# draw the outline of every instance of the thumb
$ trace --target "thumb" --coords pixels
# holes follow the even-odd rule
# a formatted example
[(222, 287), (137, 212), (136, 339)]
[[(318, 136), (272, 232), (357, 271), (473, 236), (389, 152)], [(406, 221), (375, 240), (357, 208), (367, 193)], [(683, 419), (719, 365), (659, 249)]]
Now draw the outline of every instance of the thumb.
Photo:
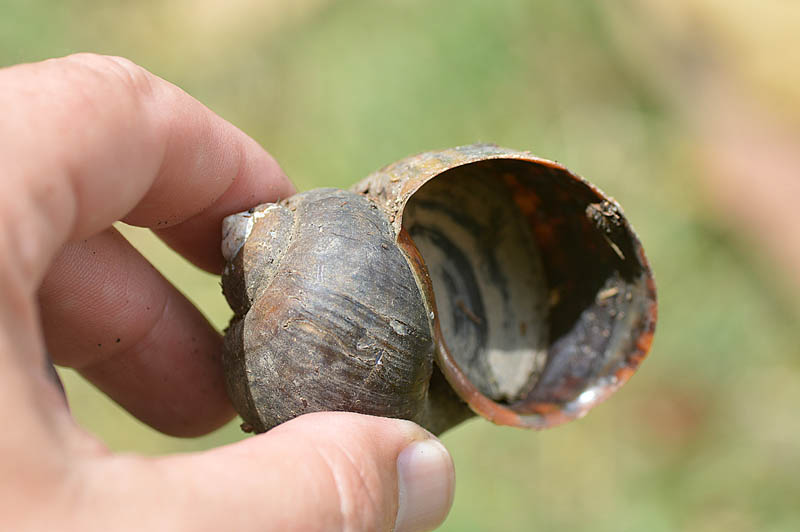
[[(119, 457), (109, 459), (127, 470), (117, 472), (127, 485), (119, 495), (124, 501), (110, 501), (115, 525), (130, 522), (138, 529), (165, 530), (278, 530), (419, 531), (432, 529), (444, 520), (452, 503), (454, 487), (454, 470), (452, 460), (441, 442), (416, 424), (406, 421), (345, 413), (318, 413), (300, 417), (265, 434), (207, 452), (152, 459)], [(105, 471), (100, 477), (106, 481), (102, 488), (107, 496), (109, 472)], [(121, 516), (119, 511), (131, 511), (131, 516)], [(130, 487), (128, 479), (140, 485)]]

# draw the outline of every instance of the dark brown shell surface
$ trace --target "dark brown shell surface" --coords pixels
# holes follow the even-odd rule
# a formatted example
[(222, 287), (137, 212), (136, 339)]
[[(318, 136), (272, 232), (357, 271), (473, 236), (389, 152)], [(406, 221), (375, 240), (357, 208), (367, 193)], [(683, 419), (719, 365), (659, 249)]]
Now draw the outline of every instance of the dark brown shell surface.
[(655, 284), (639, 241), (617, 203), (559, 164), (493, 145), (475, 145), (416, 155), (382, 169), (354, 186), (352, 192), (323, 189), (299, 194), (277, 205), (265, 205), (226, 220), (224, 249), (228, 259), (222, 286), (235, 314), (226, 336), (224, 357), (229, 394), (245, 422), (260, 432), (303, 413), (324, 410), (343, 410), (410, 419), (438, 433), (476, 413), (498, 424), (542, 429), (579, 417), (619, 388), (635, 370), (649, 349), (656, 321)]
[(433, 369), (433, 345), (431, 319), (409, 263), (396, 244), (396, 237), (385, 215), (369, 199), (346, 190), (320, 189), (294, 196), (286, 204), (260, 207), (247, 214), (256, 219), (251, 232), (224, 275), (222, 284), (236, 314), (225, 337), (225, 365), (230, 394), (245, 422), (260, 432), (307, 412), (326, 410), (345, 410), (413, 420), (437, 430), (438, 426), (428, 420), (428, 391)]

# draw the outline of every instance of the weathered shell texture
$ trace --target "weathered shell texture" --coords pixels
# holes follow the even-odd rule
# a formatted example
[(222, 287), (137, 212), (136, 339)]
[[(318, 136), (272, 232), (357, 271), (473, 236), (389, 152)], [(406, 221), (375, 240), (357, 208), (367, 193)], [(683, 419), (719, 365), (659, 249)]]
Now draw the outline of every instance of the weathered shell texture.
[[(247, 234), (233, 261), (228, 263), (223, 279), (224, 292), (236, 314), (226, 336), (225, 362), (231, 394), (243, 418), (259, 432), (307, 412), (326, 410), (348, 410), (384, 416), (411, 419), (437, 429), (427, 418), (426, 404), (433, 366), (432, 320), (409, 263), (395, 242), (396, 237), (384, 213), (365, 197), (349, 191), (320, 189), (295, 196), (283, 204), (262, 206), (237, 218)], [(234, 226), (235, 217), (225, 225)]]
[(223, 290), (235, 314), (226, 336), (224, 358), (229, 392), (240, 415), (258, 432), (304, 413), (323, 410), (343, 410), (410, 419), (438, 433), (476, 413), (500, 424), (543, 428), (579, 417), (625, 382), (649, 350), (656, 319), (655, 286), (641, 246), (616, 203), (558, 164), (488, 144), (421, 154), (390, 165), (357, 184), (351, 192), (329, 189), (314, 190), (225, 219), (223, 251), (228, 261), (223, 277)]

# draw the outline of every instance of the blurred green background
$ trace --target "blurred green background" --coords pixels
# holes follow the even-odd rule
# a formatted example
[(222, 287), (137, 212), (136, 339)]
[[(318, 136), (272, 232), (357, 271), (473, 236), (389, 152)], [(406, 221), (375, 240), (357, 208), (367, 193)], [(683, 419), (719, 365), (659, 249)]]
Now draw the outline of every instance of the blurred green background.
[[(493, 142), (559, 161), (603, 188), (623, 205), (651, 259), (659, 287), (660, 318), (653, 351), (626, 388), (581, 421), (539, 433), (496, 427), (480, 419), (468, 422), (442, 437), (454, 456), (458, 478), (456, 500), (443, 530), (760, 531), (800, 530), (800, 302), (800, 285), (788, 274), (793, 268), (742, 227), (730, 204), (720, 203), (707, 178), (719, 166), (703, 147), (715, 142), (714, 114), (739, 116), (735, 108), (717, 110), (702, 97), (724, 92), (790, 124), (800, 124), (800, 3), (775, 0), (752, 2), (703, 0), (622, 2), (497, 0), (493, 2), (392, 0), (383, 2), (310, 0), (104, 1), (0, 0), (0, 66), (87, 50), (125, 56), (178, 85), (256, 139), (272, 153), (301, 190), (319, 186), (346, 187), (378, 167), (416, 152), (482, 141)], [(159, 453), (202, 449), (243, 438), (236, 422), (204, 438), (184, 440), (165, 437), (144, 426), (66, 369), (63, 374), (73, 411), (80, 423), (118, 450)], [(215, 277), (199, 272), (142, 229), (124, 228), (125, 234), (222, 330), (230, 316)], [(752, 187), (769, 186), (768, 175), (753, 176)]]

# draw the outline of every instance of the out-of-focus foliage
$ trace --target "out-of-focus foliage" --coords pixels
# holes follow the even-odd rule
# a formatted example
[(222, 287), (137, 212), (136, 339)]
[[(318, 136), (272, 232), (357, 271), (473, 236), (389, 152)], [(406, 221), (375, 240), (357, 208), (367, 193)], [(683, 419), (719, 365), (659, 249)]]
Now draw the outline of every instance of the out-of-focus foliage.
[[(800, 10), (794, 2), (743, 2), (705, 0), (620, 2), (498, 0), (493, 2), (394, 0), (384, 2), (307, 0), (106, 1), (0, 0), (0, 66), (82, 51), (124, 55), (178, 85), (265, 145), (300, 188), (348, 185), (378, 167), (415, 152), (486, 140), (561, 161), (618, 199), (640, 235), (654, 267), (660, 295), (660, 320), (651, 356), (624, 389), (581, 421), (540, 433), (495, 427), (482, 420), (471, 421), (443, 436), (457, 463), (458, 483), (455, 503), (444, 530), (649, 530), (738, 531), (797, 530), (800, 525), (800, 414), (800, 311), (795, 292), (753, 246), (708, 213), (709, 196), (697, 184), (701, 174), (688, 114), (694, 78), (726, 72), (725, 83), (740, 84), (775, 108), (799, 116)], [(77, 420), (117, 449), (153, 453), (199, 449), (242, 438), (235, 423), (203, 439), (181, 440), (161, 436), (138, 423), (68, 370), (63, 372)], [(216, 278), (193, 269), (143, 230), (123, 228), (126, 235), (222, 329), (229, 315)]]

